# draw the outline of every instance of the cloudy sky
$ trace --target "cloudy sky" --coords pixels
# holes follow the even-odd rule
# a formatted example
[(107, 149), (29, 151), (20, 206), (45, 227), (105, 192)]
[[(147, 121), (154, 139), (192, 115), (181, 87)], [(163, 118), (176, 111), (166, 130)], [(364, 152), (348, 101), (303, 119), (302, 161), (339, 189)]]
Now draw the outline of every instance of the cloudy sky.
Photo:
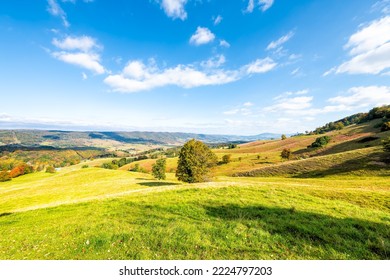
[(0, 4), (0, 128), (42, 128), (80, 130), (146, 130), (251, 135), (265, 132), (290, 133), (312, 130), (325, 123), (358, 112), (363, 112), (377, 105), (390, 104), (390, 0), (326, 0), (230, 0), (117, 0), (2, 0)]

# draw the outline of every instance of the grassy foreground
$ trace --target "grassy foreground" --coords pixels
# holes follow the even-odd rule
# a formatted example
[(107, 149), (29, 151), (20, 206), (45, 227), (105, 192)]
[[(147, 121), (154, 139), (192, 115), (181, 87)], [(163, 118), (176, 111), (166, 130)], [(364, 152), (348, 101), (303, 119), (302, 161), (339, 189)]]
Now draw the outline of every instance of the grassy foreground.
[[(31, 174), (0, 185), (0, 259), (390, 259), (390, 181), (385, 177), (341, 177), (310, 179), (284, 178), (239, 178), (219, 177), (217, 182), (188, 185), (171, 180), (164, 182), (156, 181), (146, 174), (90, 168), (83, 170), (64, 170), (56, 174)], [(101, 183), (90, 184), (91, 180)], [(61, 184), (61, 178), (68, 183)]]

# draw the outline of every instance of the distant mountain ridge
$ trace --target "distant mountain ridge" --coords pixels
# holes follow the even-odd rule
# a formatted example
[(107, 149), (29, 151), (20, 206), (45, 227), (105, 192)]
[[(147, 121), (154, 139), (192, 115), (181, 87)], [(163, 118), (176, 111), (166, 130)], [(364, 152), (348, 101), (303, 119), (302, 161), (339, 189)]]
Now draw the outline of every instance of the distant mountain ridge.
[(90, 132), (69, 131), (55, 130), (0, 130), (0, 145), (12, 145), (39, 146), (44, 145), (56, 147), (91, 147), (99, 143), (100, 147), (103, 142), (111, 142), (127, 144), (167, 145), (180, 145), (193, 138), (209, 143), (242, 142), (246, 142), (258, 140), (263, 140), (280, 138), (281, 134), (266, 133), (250, 136), (201, 134), (176, 132), (151, 132), (141, 131), (119, 132), (96, 131)]

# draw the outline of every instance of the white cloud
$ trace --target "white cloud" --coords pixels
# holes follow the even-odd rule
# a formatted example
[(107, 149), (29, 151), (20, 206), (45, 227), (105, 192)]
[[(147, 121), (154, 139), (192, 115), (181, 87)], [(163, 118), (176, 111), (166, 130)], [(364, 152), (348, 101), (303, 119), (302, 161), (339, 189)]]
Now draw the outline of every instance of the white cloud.
[(274, 1), (275, 0), (259, 0), (259, 4), (261, 7), (261, 9), (263, 12), (267, 10), (273, 5)]
[(234, 109), (227, 111), (223, 112), (223, 114), (228, 115), (234, 115), (238, 113), (239, 111), (239, 109)]
[(309, 90), (307, 89), (303, 89), (305, 90), (293, 91), (288, 91), (281, 94), (273, 98), (275, 100), (277, 100), (288, 97), (288, 96), (297, 95), (305, 95), (309, 93)]
[(179, 65), (173, 68), (169, 68), (161, 70), (153, 67), (149, 67), (139, 62), (129, 62), (122, 73), (118, 75), (110, 75), (103, 81), (107, 84), (115, 91), (120, 92), (134, 92), (148, 90), (159, 87), (174, 85), (185, 88), (190, 88), (208, 85), (214, 85), (223, 84), (235, 81), (238, 79), (237, 73), (215, 69), (211, 72), (203, 72), (190, 65)]
[(247, 7), (245, 11), (245, 12), (250, 13), (252, 13), (254, 9), (255, 6), (254, 1), (255, 0), (249, 0)]
[(214, 21), (214, 25), (218, 25), (220, 22), (221, 24), (221, 22), (223, 18), (221, 15), (219, 15), (212, 21)]
[(268, 57), (263, 59), (258, 59), (255, 61), (251, 63), (246, 66), (246, 71), (248, 74), (257, 73), (263, 73), (268, 72), (277, 66), (277, 62), (276, 64), (271, 58)]
[(276, 104), (265, 108), (265, 112), (283, 112), (284, 114), (296, 116), (315, 116), (323, 114), (338, 112), (356, 112), (365, 108), (369, 109), (375, 106), (379, 106), (387, 104), (390, 104), (390, 87), (384, 86), (369, 86), (365, 87), (353, 87), (348, 90), (346, 95), (341, 95), (327, 99), (327, 103), (332, 105), (327, 105), (321, 108), (313, 108), (311, 102), (313, 97), (300, 97), (277, 99), (278, 101)]
[(224, 115), (240, 115), (247, 116), (252, 114), (252, 110), (250, 109), (254, 104), (250, 102), (247, 102), (237, 108), (233, 109), (223, 112)]
[(390, 87), (384, 86), (369, 86), (367, 87), (353, 87), (348, 90), (349, 95), (343, 96), (338, 96), (328, 99), (329, 102), (334, 104), (352, 107), (380, 106), (381, 105), (390, 104)]
[(215, 35), (207, 28), (203, 27), (197, 27), (196, 33), (192, 35), (190, 39), (190, 43), (197, 46), (199, 45), (206, 44), (211, 42), (215, 39)]
[(328, 75), (333, 72), (338, 73), (361, 74), (379, 74), (389, 68), (390, 68), (390, 16), (385, 16), (370, 23), (362, 28), (350, 37), (348, 42), (344, 47), (345, 49), (349, 49), (349, 54), (352, 58), (339, 66), (324, 73), (324, 76)]
[(78, 66), (89, 70), (97, 74), (101, 74), (105, 73), (105, 69), (104, 68), (100, 63), (100, 57), (98, 54), (88, 53), (81, 53), (83, 52), (73, 53), (66, 52), (60, 51), (62, 52), (54, 52), (52, 53), (53, 57), (54, 57), (64, 62)]
[(252, 13), (255, 7), (258, 6), (261, 10), (261, 11), (265, 12), (267, 10), (273, 5), (274, 1), (275, 0), (258, 0), (256, 4), (254, 0), (249, 0), (248, 3), (247, 7), (244, 12), (248, 13)]
[(230, 46), (230, 44), (225, 40), (220, 40), (220, 46), (223, 47), (229, 48)]
[(97, 74), (102, 74), (106, 72), (106, 71), (100, 62), (100, 55), (96, 51), (102, 49), (98, 44), (97, 46), (96, 40), (90, 37), (86, 36), (75, 37), (73, 36), (68, 36), (61, 40), (54, 38), (51, 43), (62, 51), (51, 52), (52, 56), (64, 62), (78, 66), (89, 70)]
[(83, 72), (82, 73), (82, 80), (87, 80), (88, 78), (87, 74)]
[(185, 6), (187, 2), (187, 0), (162, 0), (161, 5), (167, 16), (172, 18), (175, 19), (180, 18), (178, 19), (184, 20), (187, 18), (187, 14), (185, 10)]
[(96, 48), (99, 46), (96, 44), (96, 40), (88, 36), (83, 36), (77, 37), (67, 36), (65, 39), (61, 40), (55, 38), (52, 40), (52, 44), (59, 48), (63, 50), (80, 50), (84, 52), (86, 52), (94, 48)]
[(201, 66), (205, 68), (217, 68), (223, 65), (226, 61), (226, 59), (224, 55), (220, 55), (213, 57), (206, 61), (201, 62)]
[(386, 69), (390, 68), (390, 42), (385, 44), (384, 44), (377, 48), (364, 53), (358, 55), (354, 57), (350, 60), (342, 64), (337, 68), (336, 73), (362, 74), (379, 74)]
[(291, 31), (285, 35), (281, 37), (277, 40), (276, 41), (272, 41), (267, 47), (266, 50), (270, 50), (279, 48), (281, 46), (293, 37), (295, 33), (292, 31)]
[(61, 7), (56, 0), (48, 0), (48, 9), (47, 9), (50, 14), (54, 16), (60, 17), (62, 21), (64, 26), (67, 28), (71, 25), (70, 24), (67, 19), (67, 16), (63, 9)]
[(375, 11), (379, 11), (385, 14), (390, 14), (390, 0), (382, 0), (377, 2), (372, 6), (372, 10)]
[(156, 88), (173, 85), (185, 88), (191, 88), (203, 86), (227, 84), (238, 80), (250, 74), (260, 73), (264, 73), (273, 69), (277, 65), (269, 58), (255, 61), (236, 70), (226, 70), (218, 68), (226, 59), (221, 55), (199, 64), (205, 69), (198, 69), (193, 64), (185, 65), (178, 65), (174, 67), (162, 69), (158, 68), (153, 62), (146, 65), (140, 61), (130, 61), (120, 74), (110, 75), (103, 81), (116, 92), (125, 92), (129, 93), (134, 92), (149, 90)]
[(285, 110), (293, 111), (302, 110), (308, 108), (310, 108), (312, 105), (311, 101), (313, 100), (313, 96), (301, 96), (303, 97), (284, 98), (280, 100), (274, 105), (266, 107), (265, 110), (266, 112), (270, 112), (287, 111)]
[(297, 75), (299, 75), (300, 71), (300, 67), (297, 68), (293, 69), (295, 70), (292, 70), (290, 74), (294, 76)]

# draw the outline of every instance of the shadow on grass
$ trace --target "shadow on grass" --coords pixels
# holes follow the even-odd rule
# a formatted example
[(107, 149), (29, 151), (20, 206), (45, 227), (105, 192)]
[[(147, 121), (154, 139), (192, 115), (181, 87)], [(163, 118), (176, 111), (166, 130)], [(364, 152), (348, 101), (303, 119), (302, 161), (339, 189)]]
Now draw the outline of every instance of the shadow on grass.
[(180, 185), (179, 183), (165, 182), (140, 182), (142, 183), (137, 183), (138, 185), (150, 187), (169, 186), (167, 185)]
[[(376, 172), (385, 171), (381, 176), (390, 176), (385, 172), (390, 170), (390, 165), (384, 163), (384, 159), (382, 154), (379, 152), (366, 155), (362, 155), (361, 157), (345, 161), (341, 163), (324, 170), (314, 170), (300, 173), (292, 177), (299, 178), (315, 178), (328, 176), (333, 175), (344, 174), (356, 171), (373, 172), (378, 171)], [(379, 162), (376, 164), (371, 163), (377, 161)]]
[(285, 240), (283, 243), (303, 248), (308, 246), (322, 247), (324, 251), (329, 251), (333, 250), (345, 254), (352, 259), (390, 259), (390, 226), (385, 224), (350, 218), (342, 219), (324, 215), (307, 212), (296, 211), (295, 208), (288, 209), (257, 206), (243, 207), (238, 205), (230, 204), (218, 207), (210, 206), (204, 206), (207, 215), (224, 220), (228, 223), (237, 221), (243, 224), (251, 225), (251, 227), (260, 227), (262, 230), (267, 231), (272, 235), (279, 235)]
[(4, 213), (0, 213), (0, 217), (12, 215), (13, 213), (6, 212)]

